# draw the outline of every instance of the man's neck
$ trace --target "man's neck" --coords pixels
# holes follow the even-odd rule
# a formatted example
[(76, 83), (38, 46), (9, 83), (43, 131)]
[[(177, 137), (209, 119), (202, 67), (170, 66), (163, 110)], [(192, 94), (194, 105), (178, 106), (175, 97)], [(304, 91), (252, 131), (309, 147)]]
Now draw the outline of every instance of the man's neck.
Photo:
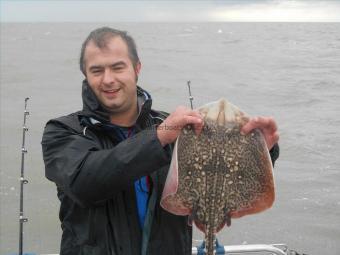
[(126, 112), (118, 114), (116, 113), (110, 116), (110, 121), (112, 124), (117, 125), (123, 127), (129, 127), (133, 126), (136, 122), (138, 116), (138, 112), (137, 105), (135, 109), (128, 112)]

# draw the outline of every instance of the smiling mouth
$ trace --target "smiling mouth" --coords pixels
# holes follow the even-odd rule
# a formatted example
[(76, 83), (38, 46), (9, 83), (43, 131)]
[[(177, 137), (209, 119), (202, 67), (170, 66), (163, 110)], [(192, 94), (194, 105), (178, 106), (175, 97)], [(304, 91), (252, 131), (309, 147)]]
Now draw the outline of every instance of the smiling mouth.
[(111, 99), (116, 98), (116, 95), (117, 97), (120, 90), (120, 88), (117, 89), (105, 90), (103, 92), (105, 96), (106, 97), (110, 99), (111, 97)]
[(115, 93), (119, 91), (120, 89), (119, 87), (118, 89), (104, 90), (105, 93)]
[(105, 90), (103, 91), (104, 93), (105, 94), (109, 96), (116, 95), (120, 90), (120, 88), (115, 89)]

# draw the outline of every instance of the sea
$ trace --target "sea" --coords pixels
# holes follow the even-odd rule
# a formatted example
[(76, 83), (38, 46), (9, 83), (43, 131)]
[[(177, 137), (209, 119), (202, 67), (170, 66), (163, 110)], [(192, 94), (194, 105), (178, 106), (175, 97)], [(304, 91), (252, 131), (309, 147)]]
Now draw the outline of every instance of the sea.
[[(24, 144), (28, 152), (25, 156), (24, 175), (28, 182), (24, 187), (24, 216), (29, 219), (24, 225), (24, 251), (40, 254), (59, 253), (61, 230), (58, 218), (59, 202), (56, 197), (56, 186), (45, 178), (40, 141), (44, 126), (49, 119), (76, 111), (82, 108), (81, 93), (81, 83), (84, 78), (79, 69), (80, 47), (87, 35), (95, 28), (107, 26), (128, 31), (136, 40), (142, 65), (138, 84), (152, 94), (154, 108), (172, 112), (179, 105), (190, 106), (186, 81), (191, 81), (194, 108), (223, 97), (251, 116), (271, 116), (276, 120), (280, 135), (280, 156), (274, 167), (276, 198), (272, 208), (261, 213), (232, 220), (231, 226), (223, 229), (217, 236), (220, 243), (224, 245), (267, 244), (285, 244), (291, 249), (303, 253), (317, 255), (340, 255), (340, 23), (96, 23), (1, 23), (0, 57), (1, 101), (0, 133), (1, 137), (0, 198), (0, 254), (18, 253), (19, 231), (19, 209), (21, 157), (25, 97), (29, 97), (27, 104), (28, 114), (26, 124), (28, 130)], [(204, 235), (194, 228), (194, 244), (199, 245)]]

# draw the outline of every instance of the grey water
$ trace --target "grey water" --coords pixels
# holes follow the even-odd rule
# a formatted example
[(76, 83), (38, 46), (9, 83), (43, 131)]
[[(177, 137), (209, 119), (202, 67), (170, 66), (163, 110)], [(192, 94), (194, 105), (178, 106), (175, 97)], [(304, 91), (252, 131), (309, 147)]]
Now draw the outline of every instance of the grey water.
[[(44, 124), (51, 118), (72, 112), (81, 108), (80, 90), (83, 77), (79, 71), (78, 62), (81, 43), (92, 29), (105, 25), (129, 31), (136, 39), (143, 68), (138, 84), (151, 93), (155, 108), (171, 112), (179, 105), (189, 105), (186, 81), (191, 80), (195, 107), (224, 97), (252, 116), (274, 116), (279, 126), (281, 154), (274, 168), (276, 187), (276, 200), (272, 208), (262, 213), (233, 220), (231, 227), (223, 229), (217, 236), (223, 245), (284, 243), (290, 248), (304, 253), (329, 255), (340, 254), (340, 61), (340, 23), (120, 23), (98, 24), (74, 23), (1, 23), (0, 69), (1, 85), (1, 114), (0, 133), (1, 137), (0, 200), (0, 254), (8, 254), (18, 251), (19, 184), (24, 98), (29, 96), (28, 108), (30, 112), (27, 122), (29, 129), (26, 141), (27, 152), (25, 166), (25, 177), (30, 181), (24, 188), (24, 209), (29, 221), (24, 224), (24, 252), (58, 253), (61, 233), (58, 212), (59, 205), (54, 184), (45, 179), (40, 144)], [(195, 240), (202, 240), (202, 234), (194, 229)]]

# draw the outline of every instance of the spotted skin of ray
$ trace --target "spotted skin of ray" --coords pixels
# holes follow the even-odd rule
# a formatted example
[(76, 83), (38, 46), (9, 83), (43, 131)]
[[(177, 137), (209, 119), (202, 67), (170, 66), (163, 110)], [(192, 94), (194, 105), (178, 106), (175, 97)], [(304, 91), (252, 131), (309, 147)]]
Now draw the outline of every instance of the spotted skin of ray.
[[(200, 229), (204, 229), (209, 239), (228, 221), (230, 221), (230, 215), (225, 215), (231, 212), (246, 207), (251, 207), (251, 201), (256, 199), (256, 194), (265, 192), (266, 186), (265, 180), (266, 180), (265, 174), (258, 168), (250, 172), (242, 170), (262, 163), (253, 156), (252, 151), (260, 152), (260, 148), (254, 146), (246, 151), (241, 148), (245, 146), (249, 146), (249, 140), (254, 140), (259, 135), (258, 131), (253, 132), (248, 137), (239, 135), (239, 127), (231, 125), (227, 128), (216, 125), (210, 121), (206, 121), (203, 133), (199, 138), (193, 134), (193, 130), (185, 129), (183, 133), (178, 145), (179, 173), (179, 179), (184, 181), (178, 188), (178, 199), (183, 201), (186, 206), (193, 208), (196, 202), (196, 211), (193, 219)], [(194, 148), (191, 153), (185, 148)], [(211, 242), (206, 242), (208, 250)], [(252, 164), (255, 160), (259, 164)], [(242, 192), (236, 192), (236, 190), (242, 190)], [(211, 139), (215, 137), (218, 139)], [(230, 146), (223, 146), (227, 144)], [(247, 160), (244, 159), (246, 155)]]
[[(204, 127), (200, 135), (196, 136), (190, 126), (184, 128), (177, 142), (178, 182), (177, 192), (166, 198), (168, 203), (192, 210), (190, 218), (205, 235), (206, 250), (208, 255), (213, 255), (214, 238), (217, 232), (221, 230), (225, 224), (231, 225), (231, 218), (237, 218), (247, 214), (257, 213), (271, 206), (274, 198), (273, 190), (274, 186), (270, 158), (263, 137), (259, 130), (253, 130), (250, 134), (242, 135), (239, 130), (247, 119), (242, 114), (230, 121), (226, 117), (222, 108), (215, 119), (208, 118), (204, 108), (201, 112), (204, 117)], [(221, 102), (219, 108), (226, 107)]]

